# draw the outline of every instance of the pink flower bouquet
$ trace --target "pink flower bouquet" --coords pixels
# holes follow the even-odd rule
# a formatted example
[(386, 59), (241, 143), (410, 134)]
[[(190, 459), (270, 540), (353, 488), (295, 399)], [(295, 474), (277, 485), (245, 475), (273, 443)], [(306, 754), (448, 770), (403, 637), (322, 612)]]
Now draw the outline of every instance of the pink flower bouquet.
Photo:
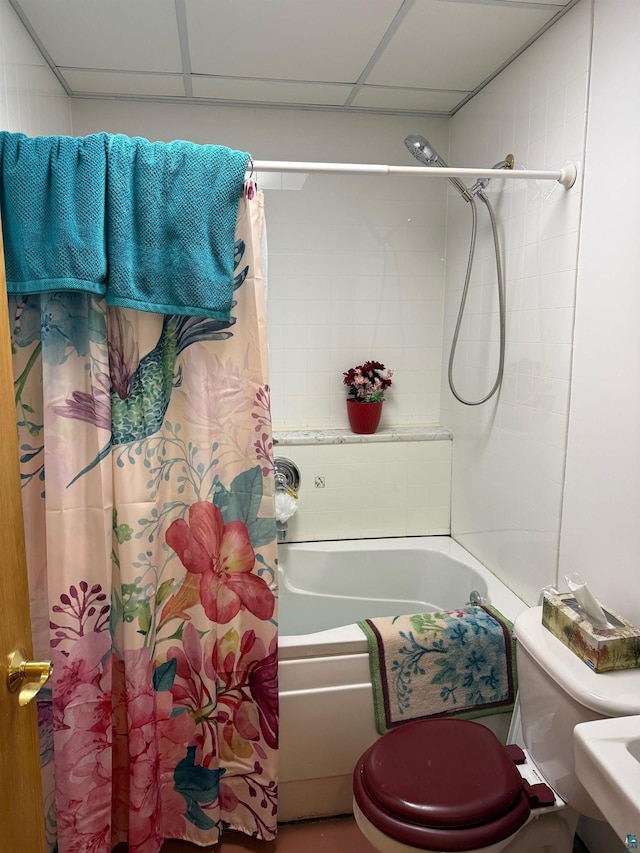
[(385, 368), (385, 365), (377, 361), (370, 360), (361, 365), (352, 368), (343, 374), (344, 378), (343, 383), (349, 387), (348, 397), (358, 402), (381, 402), (384, 398), (384, 392), (392, 383), (393, 370)]

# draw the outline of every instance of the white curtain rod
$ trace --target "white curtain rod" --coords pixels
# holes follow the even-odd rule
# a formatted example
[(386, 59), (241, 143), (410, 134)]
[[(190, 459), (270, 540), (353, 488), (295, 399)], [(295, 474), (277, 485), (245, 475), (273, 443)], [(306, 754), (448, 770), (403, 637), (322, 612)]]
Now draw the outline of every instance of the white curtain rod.
[(425, 167), (362, 164), (255, 160), (250, 162), (254, 172), (286, 172), (381, 175), (402, 175), (418, 177), (429, 176), (468, 178), (496, 178), (535, 180), (555, 180), (568, 189), (573, 186), (577, 177), (577, 168), (573, 162), (567, 162), (559, 171), (504, 169), (496, 169)]

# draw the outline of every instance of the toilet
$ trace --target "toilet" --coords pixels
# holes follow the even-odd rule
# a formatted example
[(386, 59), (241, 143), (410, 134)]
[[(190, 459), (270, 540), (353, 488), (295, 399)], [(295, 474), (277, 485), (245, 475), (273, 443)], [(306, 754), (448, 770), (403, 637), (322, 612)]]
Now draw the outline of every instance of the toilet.
[(431, 718), (405, 724), (380, 737), (358, 760), (353, 776), (354, 814), (360, 830), (379, 853), (454, 853), (460, 851), (483, 853), (571, 853), (578, 815), (604, 820), (602, 814), (575, 775), (573, 753), (573, 728), (580, 722), (640, 713), (640, 668), (596, 674), (543, 626), (541, 606), (520, 613), (514, 624), (518, 671), (522, 745), (503, 745), (490, 729), (473, 720)]

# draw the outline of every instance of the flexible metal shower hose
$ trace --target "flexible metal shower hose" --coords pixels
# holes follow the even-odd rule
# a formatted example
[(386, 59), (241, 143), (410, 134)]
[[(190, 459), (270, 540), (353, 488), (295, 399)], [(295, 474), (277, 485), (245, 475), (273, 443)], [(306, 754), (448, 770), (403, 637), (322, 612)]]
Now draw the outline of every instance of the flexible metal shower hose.
[(477, 231), (477, 211), (474, 199), (470, 199), (472, 214), (472, 231), (470, 248), (465, 279), (456, 325), (451, 346), (448, 369), (448, 382), (452, 393), (458, 401), (467, 406), (476, 406), (487, 402), (500, 388), (504, 371), (505, 345), (505, 303), (504, 284), (499, 242), (496, 219), (491, 205), (484, 192), (480, 191), (476, 194), (486, 206), (489, 213), (493, 233), (496, 262), (499, 311), (499, 360), (496, 378), (491, 390), (483, 397), (477, 400), (468, 400), (463, 398), (455, 387), (453, 376), (453, 368), (458, 339), (466, 303), (473, 264)]

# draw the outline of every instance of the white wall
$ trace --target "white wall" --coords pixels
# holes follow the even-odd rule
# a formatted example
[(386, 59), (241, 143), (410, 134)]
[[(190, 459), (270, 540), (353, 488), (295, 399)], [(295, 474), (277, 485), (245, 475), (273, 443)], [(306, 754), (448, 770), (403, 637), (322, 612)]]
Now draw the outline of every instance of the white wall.
[(640, 100), (637, 93), (640, 76), (640, 6), (636, 0), (596, 0), (585, 186), (576, 311), (575, 350), (560, 561), (561, 573), (579, 570), (600, 599), (640, 625), (640, 583), (638, 577), (640, 546), (640, 243), (640, 209), (637, 180), (633, 172), (614, 174), (611, 166), (634, 158), (640, 133)]
[[(556, 183), (535, 182), (491, 183), (488, 194), (497, 211), (506, 258), (507, 337), (504, 382), (498, 398), (480, 407), (464, 407), (454, 399), (443, 379), (442, 423), (454, 432), (452, 534), (528, 603), (536, 604), (540, 587), (556, 582), (570, 388), (573, 322), (591, 29), (591, 2), (584, 0), (548, 31), (451, 120), (450, 162), (489, 166), (513, 152), (517, 167), (559, 169), (567, 159), (579, 162), (581, 181), (569, 192)], [(497, 360), (497, 304), (493, 248), (486, 210), (479, 204), (480, 231), (474, 275), (454, 373), (459, 389), (469, 399), (477, 399), (492, 386)], [(468, 205), (450, 193), (448, 209), (445, 320), (445, 353), (449, 350), (464, 279), (471, 222)]]
[(7, 0), (0, 0), (0, 128), (13, 132), (21, 132), (31, 136), (46, 134), (69, 134), (71, 129), (69, 101), (64, 91), (42, 58)]

